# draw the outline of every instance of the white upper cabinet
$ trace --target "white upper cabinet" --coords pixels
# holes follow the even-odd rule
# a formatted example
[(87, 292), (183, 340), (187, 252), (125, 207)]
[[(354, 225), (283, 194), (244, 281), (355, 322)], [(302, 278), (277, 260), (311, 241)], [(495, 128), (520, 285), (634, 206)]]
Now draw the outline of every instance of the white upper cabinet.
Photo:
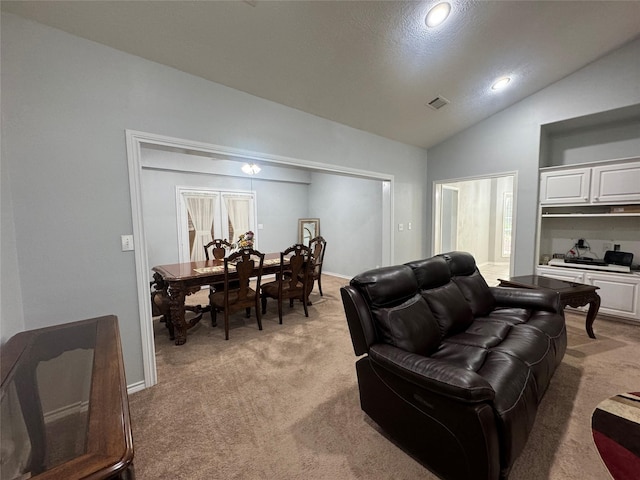
[(625, 161), (603, 163), (588, 167), (555, 167), (548, 169), (542, 169), (540, 175), (540, 205), (599, 205), (636, 204), (640, 203), (640, 159), (630, 159)]
[(589, 192), (591, 173), (591, 168), (573, 168), (571, 169), (542, 172), (540, 176), (540, 204), (584, 204), (589, 203)]
[(636, 203), (640, 202), (640, 161), (636, 162), (592, 167), (591, 201), (594, 203), (604, 203), (608, 204), (619, 203)]

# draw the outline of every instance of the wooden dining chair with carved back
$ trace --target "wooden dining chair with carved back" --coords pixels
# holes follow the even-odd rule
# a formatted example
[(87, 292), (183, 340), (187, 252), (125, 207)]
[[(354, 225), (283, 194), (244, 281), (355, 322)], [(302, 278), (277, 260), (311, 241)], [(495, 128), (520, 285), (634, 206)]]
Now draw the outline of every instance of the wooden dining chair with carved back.
[[(216, 317), (218, 312), (224, 312), (225, 339), (229, 340), (229, 315), (242, 309), (246, 310), (246, 317), (250, 317), (251, 308), (255, 308), (257, 322), (259, 330), (262, 330), (260, 303), (261, 278), (264, 259), (264, 254), (251, 248), (246, 248), (233, 253), (224, 258), (224, 280), (223, 289), (210, 293), (210, 299), (212, 322), (216, 325)], [(252, 277), (256, 279), (255, 290), (249, 286)]]
[(310, 241), (309, 245), (311, 253), (311, 260), (313, 265), (311, 273), (312, 280), (310, 281), (309, 294), (313, 288), (315, 282), (317, 281), (320, 295), (323, 296), (321, 280), (322, 278), (322, 268), (327, 242), (322, 236), (317, 236)]
[(222, 260), (232, 248), (232, 244), (225, 239), (213, 239), (212, 241), (204, 246), (206, 260), (215, 259)]
[(308, 293), (308, 287), (310, 279), (310, 251), (308, 247), (302, 244), (295, 244), (280, 253), (280, 269), (276, 276), (276, 280), (262, 285), (261, 304), (262, 302), (262, 314), (266, 313), (267, 298), (277, 299), (278, 305), (279, 324), (282, 324), (282, 306), (284, 301), (288, 299), (290, 307), (293, 306), (293, 302), (296, 298), (301, 301), (304, 308), (305, 316), (308, 317), (307, 301)]
[[(164, 322), (166, 327), (169, 331), (170, 339), (174, 340), (174, 333), (173, 324), (171, 320), (170, 305), (170, 301), (168, 293), (168, 286), (160, 274), (156, 272), (153, 275), (154, 280), (150, 282), (151, 292), (152, 317), (161, 317), (159, 322)], [(185, 316), (188, 317), (188, 322), (196, 323), (201, 319), (205, 310), (199, 305), (185, 305)]]
[[(223, 260), (231, 251), (233, 245), (225, 239), (214, 239), (204, 246), (206, 260), (214, 259), (217, 260)], [(224, 287), (224, 282), (220, 282), (210, 285), (210, 296), (217, 291), (222, 291)], [(213, 309), (213, 305), (210, 304), (211, 310), (211, 322), (214, 327), (217, 325)], [(232, 282), (232, 287), (237, 288), (237, 282)]]

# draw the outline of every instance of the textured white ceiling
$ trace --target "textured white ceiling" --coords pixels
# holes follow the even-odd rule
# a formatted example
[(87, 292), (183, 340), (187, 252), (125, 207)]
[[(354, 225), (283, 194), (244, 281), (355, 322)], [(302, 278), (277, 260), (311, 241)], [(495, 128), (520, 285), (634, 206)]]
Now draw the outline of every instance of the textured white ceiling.
[[(294, 108), (399, 141), (427, 148), (553, 83), (640, 35), (640, 1), (452, 1), (452, 14), (446, 23), (435, 29), (427, 29), (423, 23), (427, 9), (437, 2), (375, 1), (258, 1), (253, 2), (231, 1), (20, 1), (2, 1), (2, 9), (68, 32)], [(490, 92), (492, 80), (507, 74), (515, 76), (508, 89), (500, 93)], [(424, 105), (439, 94), (452, 102), (437, 112)]]

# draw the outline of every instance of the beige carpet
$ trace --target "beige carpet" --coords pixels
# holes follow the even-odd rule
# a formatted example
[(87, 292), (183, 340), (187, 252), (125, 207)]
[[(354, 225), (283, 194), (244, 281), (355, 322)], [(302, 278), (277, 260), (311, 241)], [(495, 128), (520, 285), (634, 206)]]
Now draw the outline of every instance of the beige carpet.
[[(208, 315), (188, 333), (188, 342), (179, 348), (169, 341), (164, 324), (155, 323), (158, 385), (130, 396), (135, 452), (135, 465), (137, 480), (166, 479), (436, 479), (436, 477), (389, 441), (360, 409), (352, 347), (338, 289), (346, 280), (323, 276), (324, 298), (314, 291), (308, 319), (297, 301), (292, 310), (285, 306), (284, 325), (278, 325), (276, 305), (271, 300), (263, 320), (264, 331), (258, 331), (254, 318), (247, 320), (240, 313), (233, 317), (229, 341), (225, 341), (222, 327), (211, 328)], [(597, 340), (589, 339), (584, 330), (584, 316), (567, 313), (569, 348), (540, 406), (534, 429), (512, 472), (511, 480), (557, 479), (600, 480), (609, 478), (591, 440), (590, 419), (593, 410), (602, 399), (620, 392), (640, 390), (640, 327), (598, 318), (594, 325)]]

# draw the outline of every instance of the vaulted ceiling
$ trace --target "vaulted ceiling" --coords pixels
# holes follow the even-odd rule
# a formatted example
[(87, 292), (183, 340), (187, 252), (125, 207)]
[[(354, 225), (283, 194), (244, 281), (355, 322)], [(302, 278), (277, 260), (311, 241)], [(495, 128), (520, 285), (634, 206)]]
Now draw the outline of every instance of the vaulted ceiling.
[[(450, 0), (453, 11), (445, 23), (435, 28), (425, 27), (424, 16), (437, 1), (78, 1), (2, 1), (2, 9), (88, 39), (290, 107), (398, 141), (427, 148), (443, 140), (559, 80), (640, 35), (640, 1), (472, 1)], [(495, 79), (508, 74), (513, 79), (506, 89), (497, 93), (489, 88)], [(439, 95), (451, 102), (437, 111), (425, 105)]]

